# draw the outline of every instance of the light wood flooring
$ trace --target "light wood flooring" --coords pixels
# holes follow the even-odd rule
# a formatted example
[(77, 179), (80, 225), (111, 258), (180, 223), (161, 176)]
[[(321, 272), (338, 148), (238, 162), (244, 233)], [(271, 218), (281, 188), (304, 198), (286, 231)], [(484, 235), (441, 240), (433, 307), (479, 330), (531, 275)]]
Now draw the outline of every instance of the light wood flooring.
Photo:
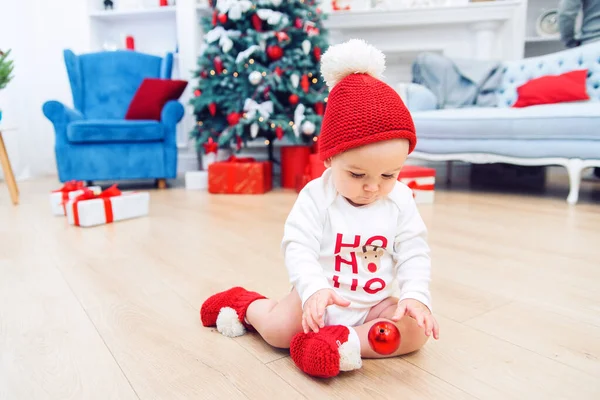
[[(436, 191), (436, 204), (419, 206), (429, 228), (434, 266), (432, 290), (436, 315), (441, 326), (441, 340), (429, 342), (421, 351), (402, 358), (365, 361), (363, 369), (327, 381), (309, 378), (296, 369), (287, 352), (269, 348), (255, 334), (231, 339), (199, 324), (199, 306), (208, 295), (238, 284), (277, 299), (290, 289), (279, 249), (284, 219), (295, 198), (295, 192), (279, 190), (260, 196), (214, 196), (177, 187), (161, 191), (152, 189), (150, 216), (89, 229), (70, 227), (64, 218), (51, 216), (47, 193), (58, 186), (55, 178), (20, 183), (21, 205), (12, 206), (4, 184), (0, 183), (0, 399), (20, 400), (45, 399), (324, 399), (563, 399), (600, 400), (600, 201), (582, 197), (582, 203), (572, 208), (565, 203), (566, 182), (559, 182), (555, 194), (509, 194), (473, 192), (459, 188)], [(600, 192), (598, 183), (584, 183), (582, 191)]]

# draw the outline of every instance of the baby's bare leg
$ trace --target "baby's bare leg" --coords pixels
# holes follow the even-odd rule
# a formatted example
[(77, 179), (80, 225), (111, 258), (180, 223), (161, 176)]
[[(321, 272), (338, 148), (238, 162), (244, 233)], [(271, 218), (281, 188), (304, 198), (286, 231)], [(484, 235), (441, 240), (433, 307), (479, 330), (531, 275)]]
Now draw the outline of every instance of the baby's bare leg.
[(249, 306), (246, 313), (246, 319), (258, 332), (262, 336), (264, 340), (272, 346), (280, 348), (289, 348), (292, 337), (296, 334), (302, 331), (302, 313), (301, 300), (296, 290), (294, 288), (290, 293), (278, 302), (271, 299), (263, 299), (252, 302)]
[(383, 301), (372, 309), (367, 317), (365, 324), (353, 328), (357, 331), (361, 345), (361, 356), (364, 358), (384, 358), (397, 356), (413, 352), (420, 349), (427, 341), (428, 339), (423, 328), (419, 327), (414, 319), (409, 316), (405, 316), (399, 321), (395, 323), (399, 330), (401, 335), (401, 341), (399, 349), (391, 355), (382, 355), (375, 352), (368, 343), (368, 332), (374, 323), (383, 320), (390, 322), (396, 310), (398, 298), (390, 297)]

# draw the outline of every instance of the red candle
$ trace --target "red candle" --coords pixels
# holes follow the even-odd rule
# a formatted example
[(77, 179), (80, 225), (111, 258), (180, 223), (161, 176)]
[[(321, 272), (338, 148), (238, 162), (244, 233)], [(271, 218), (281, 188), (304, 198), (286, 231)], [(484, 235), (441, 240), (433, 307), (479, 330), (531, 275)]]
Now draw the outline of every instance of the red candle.
[(133, 50), (134, 50), (135, 46), (135, 44), (133, 36), (129, 35), (127, 36), (126, 37), (126, 49)]

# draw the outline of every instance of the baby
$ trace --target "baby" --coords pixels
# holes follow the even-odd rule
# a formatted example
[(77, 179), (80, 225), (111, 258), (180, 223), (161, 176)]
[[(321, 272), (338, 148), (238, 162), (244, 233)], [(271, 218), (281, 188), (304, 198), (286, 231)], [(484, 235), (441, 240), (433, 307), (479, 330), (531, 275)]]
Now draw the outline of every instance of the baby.
[[(330, 377), (362, 367), (362, 358), (384, 357), (371, 349), (367, 338), (370, 327), (380, 320), (394, 321), (401, 334), (401, 343), (396, 352), (386, 357), (401, 355), (420, 349), (431, 335), (438, 340), (439, 327), (431, 312), (431, 298), (429, 288), (431, 267), (425, 226), (419, 214), (410, 189), (396, 179), (416, 143), (415, 131), (411, 115), (396, 92), (379, 79), (385, 67), (384, 54), (361, 40), (351, 40), (342, 44), (331, 46), (322, 57), (321, 72), (331, 90), (319, 140), (319, 153), (327, 168), (321, 177), (310, 182), (299, 194), (285, 224), (282, 247), (293, 290), (278, 302), (238, 286), (212, 296), (200, 307), (203, 326), (215, 326), (224, 335), (233, 337), (241, 335), (248, 329), (256, 330), (271, 346), (290, 349), (291, 357), (297, 366), (307, 374), (318, 377)], [(392, 297), (399, 289), (399, 297)]]

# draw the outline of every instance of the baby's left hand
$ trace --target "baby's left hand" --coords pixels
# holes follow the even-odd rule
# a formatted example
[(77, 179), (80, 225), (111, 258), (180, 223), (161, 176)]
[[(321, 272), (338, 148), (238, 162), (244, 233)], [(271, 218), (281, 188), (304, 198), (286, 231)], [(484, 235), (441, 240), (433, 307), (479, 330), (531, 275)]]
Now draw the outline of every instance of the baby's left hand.
[(405, 314), (413, 318), (417, 321), (418, 326), (424, 328), (426, 336), (430, 336), (433, 332), (433, 336), (436, 340), (439, 339), (439, 325), (431, 313), (428, 307), (419, 301), (414, 299), (404, 299), (398, 303), (396, 311), (391, 319), (394, 321), (399, 321)]

